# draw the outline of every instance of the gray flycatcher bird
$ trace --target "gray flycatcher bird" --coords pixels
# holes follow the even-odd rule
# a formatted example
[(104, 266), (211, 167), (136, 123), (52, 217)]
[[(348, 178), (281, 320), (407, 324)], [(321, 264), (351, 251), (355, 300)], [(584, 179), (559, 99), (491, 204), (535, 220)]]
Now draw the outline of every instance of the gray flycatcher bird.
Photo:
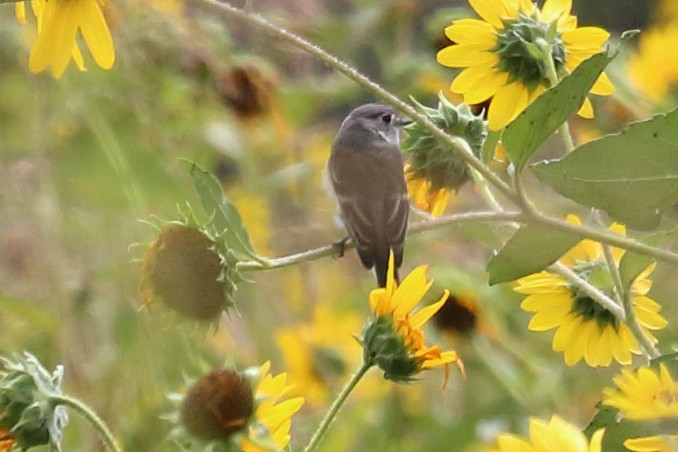
[(395, 261), (395, 277), (398, 281), (397, 269), (402, 265), (405, 238), (408, 224), (409, 207), (402, 155), (400, 150), (398, 127), (412, 122), (397, 116), (393, 109), (384, 105), (370, 103), (356, 108), (345, 118), (333, 143), (327, 169), (330, 183), (337, 200), (342, 220), (364, 266), (369, 269), (374, 267), (379, 287), (386, 287), (389, 251), (393, 250)]

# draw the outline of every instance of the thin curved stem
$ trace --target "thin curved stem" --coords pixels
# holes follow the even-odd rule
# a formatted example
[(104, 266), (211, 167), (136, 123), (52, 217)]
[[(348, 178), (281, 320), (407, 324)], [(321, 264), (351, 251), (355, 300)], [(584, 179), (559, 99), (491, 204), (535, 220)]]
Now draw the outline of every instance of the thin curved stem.
[(632, 295), (629, 290), (625, 287), (622, 281), (618, 266), (608, 245), (603, 245), (603, 250), (606, 263), (612, 277), (616, 291), (624, 309), (626, 316), (626, 323), (635, 338), (650, 358), (655, 358), (659, 356), (659, 352), (655, 346), (643, 330), (640, 324), (633, 305)]
[(507, 184), (479, 160), (473, 153), (464, 140), (449, 135), (435, 125), (424, 115), (358, 71), (347, 63), (337, 58), (318, 46), (291, 32), (271, 22), (256, 14), (250, 14), (225, 2), (220, 2), (216, 0), (192, 0), (193, 2), (207, 7), (223, 16), (224, 15), (235, 17), (257, 27), (262, 29), (275, 36), (291, 43), (297, 47), (314, 56), (355, 82), (407, 117), (421, 125), (437, 139), (451, 148), (460, 155), (466, 163), (477, 171), (509, 199), (516, 201), (515, 194)]
[(621, 322), (626, 322), (626, 316), (625, 311), (620, 305), (616, 303), (604, 293), (578, 275), (568, 267), (558, 262), (556, 262), (549, 267), (549, 268), (580, 288), (592, 299), (598, 303), (615, 316), (615, 318)]
[[(542, 60), (544, 61), (547, 72), (546, 75), (548, 79), (550, 86), (553, 87), (557, 84), (559, 80), (553, 59), (551, 53), (551, 47), (548, 43), (544, 43), (540, 48), (542, 55)], [(572, 152), (575, 148), (574, 144), (567, 120), (559, 127), (560, 134), (565, 146), (567, 153)]]
[[(222, 16), (235, 17), (288, 42), (319, 59), (372, 93), (412, 120), (422, 125), (434, 137), (458, 152), (467, 164), (475, 170), (506, 197), (517, 205), (522, 205), (517, 193), (497, 175), (475, 157), (466, 143), (461, 139), (450, 136), (436, 126), (427, 118), (411, 106), (369, 79), (351, 66), (335, 57), (319, 47), (258, 15), (248, 13), (227, 3), (211, 0), (191, 0), (194, 4), (206, 7)], [(655, 248), (622, 236), (616, 236), (580, 226), (574, 226), (554, 218), (548, 217), (538, 212), (530, 212), (523, 215), (517, 214), (522, 222), (548, 225), (561, 230), (566, 230), (580, 236), (627, 249), (661, 260), (678, 264), (678, 254), (666, 250)], [(335, 254), (335, 247), (329, 246), (296, 255), (262, 262), (242, 262), (239, 267), (244, 270), (258, 270), (282, 267)], [(434, 222), (428, 222), (426, 229), (435, 229), (448, 223), (441, 219)], [(557, 83), (557, 75), (554, 67), (551, 76)]]
[(67, 395), (63, 395), (51, 395), (50, 400), (53, 404), (66, 406), (74, 410), (87, 419), (98, 432), (108, 452), (122, 452), (122, 448), (118, 444), (108, 427), (95, 411), (83, 402), (76, 398)]
[[(517, 212), (504, 212), (482, 211), (480, 212), (472, 212), (450, 215), (414, 224), (408, 228), (408, 236), (450, 225), (474, 222), (521, 222), (523, 217), (521, 213)], [(337, 256), (340, 250), (336, 245), (332, 244), (291, 255), (275, 258), (267, 259), (261, 262), (255, 261), (246, 261), (238, 264), (238, 269), (244, 271), (254, 271), (271, 270), (312, 261), (331, 256)], [(354, 244), (349, 240), (343, 246), (344, 251), (345, 250), (354, 248)]]
[(321, 423), (308, 444), (304, 449), (304, 452), (313, 452), (319, 445), (326, 432), (350, 394), (358, 383), (373, 364), (369, 362), (363, 362), (360, 368), (356, 371), (337, 397), (321, 422)]
[(661, 261), (678, 264), (678, 254), (671, 251), (653, 247), (624, 236), (604, 231), (597, 230), (583, 225), (575, 225), (559, 219), (550, 217), (537, 212), (531, 212), (524, 221), (527, 223), (540, 224), (552, 227), (559, 230), (564, 231), (605, 244), (631, 250), (644, 255), (649, 256)]

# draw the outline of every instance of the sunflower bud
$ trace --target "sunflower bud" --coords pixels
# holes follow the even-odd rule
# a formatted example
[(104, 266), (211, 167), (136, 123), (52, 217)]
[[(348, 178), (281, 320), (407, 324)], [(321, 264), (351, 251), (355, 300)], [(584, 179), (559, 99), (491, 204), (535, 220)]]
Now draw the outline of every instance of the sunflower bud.
[(0, 374), (0, 435), (0, 445), (11, 444), (22, 450), (37, 446), (49, 444), (52, 450), (60, 450), (62, 430), (69, 420), (64, 407), (56, 405), (50, 398), (55, 395), (61, 395), (61, 382), (64, 369), (59, 365), (51, 375), (36, 358), (28, 353), (23, 356), (17, 356), (14, 361), (6, 358), (0, 358), (4, 370)]
[(218, 250), (217, 243), (203, 231), (195, 227), (173, 223), (166, 227), (148, 250), (144, 262), (142, 281), (143, 296), (145, 302), (156, 297), (166, 305), (184, 316), (199, 320), (212, 320), (217, 319), (222, 310), (229, 308), (232, 303), (230, 299), (232, 290), (233, 270)]
[(183, 401), (180, 416), (182, 425), (194, 436), (206, 441), (217, 440), (225, 440), (235, 433), (245, 428), (254, 411), (254, 400), (250, 382), (243, 376), (232, 370), (225, 369), (221, 370), (215, 370), (200, 378), (192, 385)]
[(393, 328), (391, 315), (377, 317), (364, 328), (363, 335), (363, 358), (365, 363), (375, 364), (384, 371), (384, 378), (401, 383), (406, 383), (412, 381), (414, 376), (421, 370), (421, 363), (413, 357), (410, 348), (405, 345), (403, 337)]
[[(470, 168), (457, 152), (440, 142), (418, 123), (413, 123), (406, 128), (409, 135), (403, 143), (403, 149), (410, 154), (409, 177), (413, 179), (422, 179), (430, 181), (430, 192), (434, 193), (441, 189), (456, 190), (470, 178)], [(447, 133), (460, 138), (466, 141), (475, 155), (479, 156), (483, 144), (487, 136), (486, 125), (481, 116), (475, 116), (467, 105), (463, 104), (456, 106), (449, 102), (441, 92), (437, 109), (429, 108), (417, 103), (418, 108), (435, 124)]]

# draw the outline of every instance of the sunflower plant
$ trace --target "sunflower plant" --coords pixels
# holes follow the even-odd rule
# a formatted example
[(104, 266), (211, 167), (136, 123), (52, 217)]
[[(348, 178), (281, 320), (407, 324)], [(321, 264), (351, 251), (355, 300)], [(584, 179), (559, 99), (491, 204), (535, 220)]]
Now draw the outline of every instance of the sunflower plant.
[[(69, 76), (90, 79), (97, 68), (112, 70), (116, 60), (125, 62), (123, 76), (133, 78), (139, 58), (129, 48), (165, 19), (180, 51), (153, 54), (149, 65), (157, 78), (170, 73), (148, 96), (130, 101), (138, 114), (156, 102), (170, 113), (135, 124), (128, 108), (109, 125), (96, 108), (85, 110), (86, 133), (71, 133), (68, 124), (47, 125), (83, 140), (89, 134), (107, 151), (105, 159), (129, 185), (122, 191), (145, 211), (158, 206), (141, 196), (136, 174), (155, 154), (131, 158), (138, 148), (177, 152), (194, 147), (199, 159), (215, 158), (210, 167), (190, 164), (186, 178), (194, 190), (186, 216), (158, 223), (140, 269), (141, 325), (123, 322), (130, 315), (99, 315), (115, 322), (115, 340), (126, 346), (143, 337), (141, 365), (161, 368), (152, 389), (164, 392), (178, 375), (191, 375), (190, 365), (202, 366), (200, 376), (185, 381), (179, 394), (173, 393), (167, 447), (199, 451), (282, 451), (306, 441), (305, 451), (353, 447), (352, 443), (330, 443), (327, 433), (334, 422), (354, 429), (363, 449), (383, 446), (369, 436), (372, 430), (395, 442), (411, 424), (441, 431), (427, 440), (416, 427), (417, 445), (446, 444), (468, 424), (478, 447), (504, 452), (539, 451), (670, 450), (678, 441), (678, 358), (670, 348), (670, 291), (660, 289), (678, 260), (676, 249), (678, 190), (678, 112), (674, 86), (678, 76), (678, 13), (642, 34), (634, 51), (633, 33), (616, 34), (587, 22), (572, 0), (470, 0), (461, 9), (432, 9), (435, 47), (398, 59), (381, 35), (394, 36), (403, 48), (415, 41), (424, 7), (414, 2), (376, 2), (373, 10), (356, 1), (339, 8), (327, 1), (327, 17), (353, 6), (366, 9), (329, 33), (343, 38), (337, 52), (372, 64), (373, 81), (334, 54), (257, 13), (254, 1), (240, 8), (222, 0), (111, 2), (104, 0), (35, 0), (15, 2), (14, 12), (26, 39), (28, 73), (48, 71), (67, 88)], [(424, 217), (410, 222), (409, 234), (432, 232), (408, 243), (401, 282), (391, 251), (385, 287), (366, 286), (351, 257), (320, 270), (317, 260), (348, 254), (354, 245), (347, 239), (312, 248), (331, 234), (313, 235), (329, 221), (329, 210), (316, 197), (332, 136), (324, 127), (358, 95), (321, 71), (271, 54), (288, 51), (290, 45), (316, 58), (393, 109), (394, 113), (373, 119), (392, 132), (394, 115), (411, 121), (401, 137), (377, 131), (374, 138), (404, 151), (393, 176), (378, 166), (373, 178), (401, 177), (413, 209)], [(95, 427), (108, 451), (121, 448), (95, 411), (61, 391), (63, 366), (49, 373), (32, 354), (0, 359), (0, 451), (26, 450), (38, 445), (61, 451), (68, 419), (65, 408), (76, 410)], [(421, 396), (436, 401), (446, 393), (462, 408), (449, 413), (418, 400), (407, 414), (405, 389), (442, 372), (442, 383)], [(385, 408), (377, 413), (377, 395), (353, 413), (348, 401), (368, 373), (378, 379)], [(16, 266), (15, 275), (27, 274), (25, 250), (10, 236), (0, 242), (0, 265)], [(211, 330), (186, 331), (176, 324), (157, 328), (154, 317), (160, 306)], [(321, 19), (301, 25), (290, 10), (285, 21), (331, 46)], [(136, 416), (165, 411), (156, 395), (140, 385), (134, 394), (153, 401)], [(570, 417), (551, 412), (548, 421), (533, 416), (568, 405), (589, 411)], [(178, 142), (156, 138), (156, 130), (181, 123)], [(582, 394), (556, 382), (562, 381), (591, 381), (592, 390)], [(252, 43), (271, 60), (263, 64), (243, 49)], [(143, 27), (125, 27), (135, 11), (145, 11)], [(131, 416), (119, 425), (134, 451)], [(43, 157), (62, 171), (61, 148)], [(274, 270), (294, 267), (298, 278), (272, 276)], [(74, 95), (55, 109), (61, 114), (81, 101)], [(462, 269), (481, 276), (467, 287)], [(164, 344), (168, 336), (180, 336), (176, 351)], [(417, 93), (409, 77), (430, 82)], [(46, 131), (44, 115), (38, 114), (34, 130)], [(135, 137), (120, 147), (116, 133)], [(281, 62), (281, 81), (268, 74)], [(435, 291), (429, 271), (447, 290)], [(83, 318), (75, 308), (59, 318)], [(117, 71), (99, 73), (100, 78), (112, 81)], [(288, 369), (273, 375), (278, 358)], [(351, 422), (336, 419), (344, 407)], [(4, 197), (11, 198), (13, 170)], [(290, 227), (288, 221), (301, 219), (304, 227)], [(242, 39), (252, 27), (258, 39)], [(355, 22), (359, 24), (370, 33), (354, 33)], [(202, 207), (202, 215), (193, 215), (193, 202)], [(594, 418), (586, 428), (580, 421), (589, 414)], [(179, 347), (187, 356), (189, 364), (179, 361)], [(235, 184), (239, 199), (226, 196)], [(0, 330), (5, 327), (4, 292)], [(393, 86), (403, 99), (382, 87)], [(483, 334), (468, 334), (488, 324)], [(181, 121), (162, 124), (171, 115)], [(81, 72), (68, 74), (71, 63)], [(447, 342), (454, 332), (454, 350)]]

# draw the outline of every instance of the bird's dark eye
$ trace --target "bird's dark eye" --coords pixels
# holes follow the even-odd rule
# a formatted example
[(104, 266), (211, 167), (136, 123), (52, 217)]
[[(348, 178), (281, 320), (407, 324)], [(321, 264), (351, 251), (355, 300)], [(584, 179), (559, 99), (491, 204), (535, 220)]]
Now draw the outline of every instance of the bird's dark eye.
[(390, 124), (392, 119), (392, 115), (390, 114), (385, 114), (381, 116), (381, 120), (386, 124)]

